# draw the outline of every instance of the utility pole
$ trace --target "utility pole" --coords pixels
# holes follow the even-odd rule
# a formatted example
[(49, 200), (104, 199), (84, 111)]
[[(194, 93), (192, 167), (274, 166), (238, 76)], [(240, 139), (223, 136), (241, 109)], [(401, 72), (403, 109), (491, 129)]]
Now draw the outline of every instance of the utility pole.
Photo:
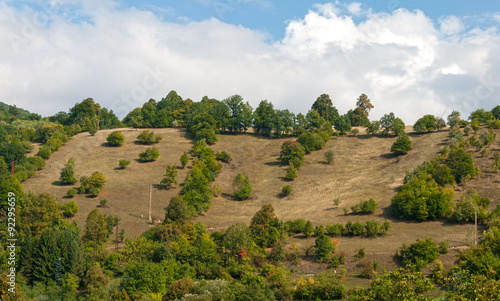
[(152, 195), (152, 185), (150, 185), (149, 190), (150, 194), (149, 203), (149, 222), (152, 222), (151, 211)]
[(475, 237), (475, 246), (477, 246), (477, 205), (475, 208), (475, 233), (474, 231)]

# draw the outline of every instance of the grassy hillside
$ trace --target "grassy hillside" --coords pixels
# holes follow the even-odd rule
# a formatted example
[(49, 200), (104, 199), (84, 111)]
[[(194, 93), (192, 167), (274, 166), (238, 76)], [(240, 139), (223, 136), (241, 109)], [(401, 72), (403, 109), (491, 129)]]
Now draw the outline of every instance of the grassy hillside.
[[(418, 223), (395, 220), (389, 214), (387, 209), (406, 172), (434, 157), (446, 141), (448, 132), (444, 131), (423, 135), (412, 135), (413, 150), (407, 156), (395, 157), (388, 152), (396, 138), (353, 136), (332, 138), (323, 150), (307, 155), (303, 166), (299, 171), (299, 177), (292, 182), (287, 182), (284, 177), (287, 168), (277, 162), (281, 145), (285, 139), (264, 139), (251, 134), (239, 135), (219, 135), (219, 140), (212, 149), (229, 152), (234, 160), (229, 164), (225, 164), (216, 184), (222, 187), (223, 195), (212, 201), (211, 209), (196, 219), (208, 227), (222, 230), (237, 222), (249, 224), (252, 216), (263, 204), (272, 203), (278, 217), (283, 220), (302, 218), (309, 220), (315, 225), (375, 220), (381, 223), (388, 219), (392, 226), (387, 235), (378, 239), (356, 238), (341, 238), (338, 248), (352, 254), (362, 247), (372, 256), (383, 256), (389, 265), (393, 254), (404, 243), (409, 243), (418, 238), (433, 237), (436, 241), (449, 240), (451, 246), (469, 245), (473, 238), (472, 225), (455, 225), (439, 222)], [(48, 160), (46, 168), (24, 183), (25, 190), (31, 190), (37, 193), (46, 192), (55, 194), (62, 203), (71, 200), (63, 197), (72, 186), (61, 185), (58, 181), (60, 171), (70, 157), (75, 158), (75, 170), (79, 177), (100, 170), (108, 181), (98, 198), (90, 198), (80, 195), (75, 197), (81, 211), (74, 218), (83, 229), (87, 214), (98, 205), (100, 200), (108, 199), (108, 206), (101, 211), (121, 218), (120, 227), (126, 228), (126, 237), (135, 237), (149, 228), (148, 221), (149, 184), (159, 184), (167, 164), (178, 164), (181, 153), (190, 151), (192, 142), (183, 129), (159, 129), (153, 130), (165, 137), (157, 146), (161, 155), (155, 163), (138, 163), (138, 154), (148, 147), (136, 143), (136, 137), (141, 132), (131, 129), (121, 129), (127, 140), (122, 147), (108, 147), (105, 143), (110, 130), (99, 131), (94, 137), (85, 132), (75, 136)], [(456, 186), (457, 193), (474, 186), (482, 195), (492, 198), (491, 209), (500, 201), (499, 174), (488, 172), (493, 157), (492, 152), (499, 149), (497, 142), (484, 158), (477, 151), (474, 155), (483, 172), (483, 177), (469, 182), (466, 187)], [(252, 199), (238, 202), (232, 198), (232, 181), (239, 172), (249, 177), (254, 190)], [(171, 197), (178, 193), (180, 187), (167, 191), (157, 185), (153, 185), (153, 218), (163, 220), (164, 210)], [(372, 216), (344, 215), (342, 208), (349, 208), (353, 205), (373, 197), (379, 203), (379, 208)], [(288, 184), (293, 186), (293, 193), (285, 199), (279, 196), (282, 187)], [(326, 164), (323, 153), (331, 149), (335, 155), (334, 165)], [(119, 159), (127, 159), (132, 162), (126, 170), (117, 169)], [(301, 247), (312, 242), (299, 236), (292, 239)], [(178, 181), (182, 183), (188, 171), (189, 167), (179, 171)], [(342, 199), (339, 208), (334, 207), (333, 200), (336, 196)], [(449, 255), (449, 261), (453, 260), (453, 255)]]

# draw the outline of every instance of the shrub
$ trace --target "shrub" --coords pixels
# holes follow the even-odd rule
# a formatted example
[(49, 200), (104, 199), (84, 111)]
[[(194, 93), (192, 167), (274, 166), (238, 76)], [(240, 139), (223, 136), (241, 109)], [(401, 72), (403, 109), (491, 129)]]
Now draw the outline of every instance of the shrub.
[(30, 141), (21, 141), (20, 144), (26, 151), (26, 153), (30, 153), (34, 148), (34, 147), (31, 143)]
[(157, 135), (153, 132), (148, 130), (144, 130), (137, 138), (143, 144), (154, 144), (159, 142), (162, 138), (162, 136), (161, 135)]
[(413, 127), (416, 132), (422, 133), (426, 133), (434, 130), (437, 129), (437, 120), (435, 116), (431, 115), (426, 115), (421, 118), (417, 120)]
[(363, 248), (361, 248), (355, 256), (355, 257), (359, 259), (360, 258), (364, 258), (365, 256), (365, 249)]
[(336, 224), (334, 225), (327, 225), (326, 228), (326, 233), (331, 236), (341, 236), (344, 231), (344, 227), (343, 224)]
[(163, 297), (163, 300), (174, 300), (181, 299), (184, 295), (189, 293), (193, 282), (192, 280), (188, 278), (184, 278), (176, 281), (171, 284), (167, 289), (166, 293)]
[(153, 148), (149, 148), (145, 151), (140, 154), (139, 153), (140, 161), (145, 162), (151, 162), (156, 160), (159, 156), (160, 155), (158, 149), (155, 147), (151, 147)]
[(183, 169), (184, 169), (189, 161), (189, 157), (186, 152), (184, 152), (180, 159), (181, 165)]
[(97, 197), (99, 195), (100, 191), (100, 189), (96, 187), (93, 187), (89, 189), (89, 194), (93, 197)]
[(385, 232), (379, 223), (375, 221), (367, 221), (365, 225), (365, 236), (368, 237), (376, 237), (381, 234), (384, 234)]
[(51, 149), (46, 145), (42, 145), (39, 149), (37, 156), (38, 156), (44, 159), (49, 159), (52, 153)]
[(78, 193), (77, 189), (72, 188), (67, 191), (67, 195), (68, 197), (72, 197), (76, 195)]
[(489, 120), (488, 119), (487, 124), (490, 129), (500, 129), (500, 119), (494, 119), (493, 120)]
[(392, 152), (397, 155), (402, 155), (406, 154), (412, 149), (411, 142), (408, 135), (406, 133), (402, 132), (394, 143), (391, 148), (391, 152)]
[(345, 257), (344, 253), (340, 253), (340, 254), (333, 255), (328, 258), (329, 264), (330, 269), (331, 267), (335, 268), (345, 263)]
[(454, 185), (455, 183), (455, 179), (450, 168), (445, 165), (438, 165), (432, 172), (432, 177), (438, 185), (442, 186), (449, 185)]
[(361, 212), (367, 214), (373, 213), (377, 208), (378, 206), (376, 201), (371, 198), (370, 200), (366, 201), (363, 202), (361, 206)]
[(166, 171), (164, 175), (162, 176), (166, 177), (162, 179), (160, 183), (166, 187), (168, 189), (169, 189), (173, 188), (175, 184), (178, 184), (176, 177), (177, 177), (177, 167), (174, 165), (169, 165), (166, 167)]
[(97, 188), (101, 189), (104, 185), (106, 182), (106, 180), (104, 176), (101, 172), (95, 171), (88, 179), (87, 184), (89, 188)]
[(320, 226), (316, 226), (314, 229), (314, 235), (315, 237), (319, 237), (320, 235), (325, 234), (325, 229), (321, 224)]
[(363, 225), (359, 222), (352, 223), (351, 221), (348, 221), (345, 226), (344, 230), (344, 234), (348, 236), (358, 236), (362, 234), (363, 232)]
[(68, 162), (65, 165), (60, 174), (60, 181), (61, 181), (65, 184), (73, 184), (77, 181), (74, 175), (74, 161), (71, 157)]
[(244, 177), (240, 172), (236, 177), (234, 181), (233, 180), (234, 196), (239, 200), (243, 200), (247, 199), (251, 196), (252, 188), (250, 184), (249, 177)]
[(292, 181), (298, 176), (298, 172), (296, 168), (295, 168), (293, 163), (291, 161), (289, 164), (289, 168), (287, 169), (286, 178), (287, 180)]
[(118, 131), (113, 131), (115, 132), (110, 133), (107, 137), (108, 144), (111, 146), (120, 146), (124, 143), (125, 139), (123, 134), (122, 133)]
[(303, 146), (306, 153), (310, 153), (311, 151), (316, 150), (322, 149), (325, 145), (325, 142), (319, 134), (310, 132), (305, 132), (298, 137), (297, 142), (298, 142)]
[(359, 267), (361, 271), (359, 276), (362, 278), (369, 279), (370, 279), (374, 278), (376, 274), (375, 267), (376, 263), (366, 259), (363, 259), (362, 261), (358, 263), (357, 267)]
[(220, 152), (218, 151), (216, 154), (216, 160), (218, 160), (226, 163), (230, 163), (232, 160), (232, 156), (228, 153), (224, 151)]
[(290, 195), (290, 194), (292, 191), (292, 187), (289, 185), (287, 185), (283, 187), (282, 190), (282, 195), (286, 197), (286, 196)]
[(121, 169), (125, 169), (130, 163), (130, 160), (122, 159), (123, 160), (119, 160), (119, 166)]
[(313, 233), (314, 229), (312, 223), (309, 221), (307, 221), (305, 226), (304, 229), (303, 233), (307, 236), (305, 237), (311, 237)]
[(42, 157), (38, 156), (31, 156), (33, 157), (28, 157), (27, 160), (29, 163), (35, 166), (36, 166), (37, 170), (41, 170), (44, 166), (45, 168), (45, 161)]
[(439, 243), (438, 252), (441, 254), (447, 254), (448, 252), (449, 245), (448, 241), (441, 241), (440, 245)]
[(326, 160), (328, 164), (332, 164), (334, 161), (334, 156), (333, 151), (329, 150), (331, 151), (327, 151), (324, 153), (325, 159)]
[(73, 217), (79, 211), (79, 207), (73, 199), (72, 201), (65, 203), (67, 204), (62, 205), (63, 215), (67, 218)]
[(407, 246), (405, 243), (402, 248), (399, 252), (401, 258), (404, 265), (408, 265), (410, 264), (415, 265), (416, 269), (420, 271), (421, 269), (426, 267), (429, 263), (434, 261), (439, 255), (438, 248), (431, 238), (424, 241), (419, 239), (414, 243)]
[(288, 140), (282, 143), (279, 160), (284, 164), (294, 163), (293, 164), (295, 168), (299, 168), (302, 166), (305, 155), (305, 150), (303, 146), (299, 143), (295, 141)]
[(357, 136), (355, 135), (359, 134), (359, 129), (355, 128), (353, 130), (352, 128), (350, 132), (353, 136)]
[(335, 250), (335, 247), (331, 241), (330, 238), (323, 234), (321, 234), (316, 238), (315, 242), (315, 246), (314, 259), (318, 262), (322, 262), (326, 260)]
[(285, 222), (285, 228), (289, 234), (292, 234), (303, 233), (307, 223), (304, 219), (296, 219), (298, 220), (289, 221)]
[(471, 156), (464, 149), (458, 148), (460, 149), (452, 149), (449, 154), (444, 163), (450, 168), (453, 175), (457, 183), (463, 183), (469, 175), (471, 177), (475, 176), (474, 162)]
[(107, 201), (106, 199), (101, 199), (99, 203), (100, 203), (100, 207), (106, 207)]

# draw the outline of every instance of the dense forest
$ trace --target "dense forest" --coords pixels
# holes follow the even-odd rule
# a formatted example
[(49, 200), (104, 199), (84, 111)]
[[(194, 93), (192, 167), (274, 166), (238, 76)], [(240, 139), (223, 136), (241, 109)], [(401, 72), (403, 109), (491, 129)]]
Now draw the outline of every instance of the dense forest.
[[(497, 172), (500, 168), (500, 152), (496, 135), (500, 126), (500, 105), (488, 110), (478, 109), (464, 119), (455, 110), (445, 119), (427, 114), (416, 121), (410, 136), (404, 121), (389, 112), (379, 120), (369, 120), (369, 114), (374, 105), (365, 93), (353, 102), (353, 109), (340, 116), (328, 94), (319, 95), (305, 115), (275, 108), (270, 101), (262, 100), (255, 109), (238, 94), (219, 101), (205, 96), (198, 103), (171, 92), (159, 101), (152, 99), (132, 111), (121, 121), (113, 112), (89, 98), (48, 118), (0, 102), (0, 187), (1, 203), (0, 294), (2, 300), (432, 300), (431, 291), (449, 300), (499, 300), (500, 289), (500, 206), (490, 209), (490, 199), (467, 187), (468, 182), (486, 172)], [(430, 135), (435, 132), (448, 131), (448, 137), (437, 156), (408, 172), (387, 209), (390, 217), (383, 224), (373, 220), (357, 221), (355, 217), (371, 215), (379, 206), (374, 199), (365, 200), (350, 208), (353, 222), (314, 226), (312, 222), (304, 219), (282, 220), (275, 214), (272, 204), (266, 204), (254, 214), (249, 224), (238, 223), (222, 231), (210, 231), (195, 218), (210, 209), (213, 198), (221, 194), (221, 188), (213, 183), (232, 159), (231, 154), (211, 149), (222, 135), (255, 135), (264, 139), (285, 139), (278, 151), (280, 165), (288, 167), (285, 176), (287, 183), (281, 190), (283, 197), (292, 193), (294, 179), (300, 178), (304, 159), (312, 153), (323, 148), (334, 137), (361, 137), (360, 128), (364, 138), (392, 137), (396, 139), (390, 150), (394, 157), (403, 156), (412, 151), (412, 135)], [(153, 162), (160, 156), (155, 145), (164, 138), (154, 131), (159, 128), (186, 128), (192, 140), (192, 150), (179, 157), (180, 166), (168, 165), (161, 183), (166, 190), (178, 185), (178, 168), (189, 168), (179, 193), (170, 200), (161, 221), (138, 237), (124, 239), (124, 233), (116, 231), (119, 220), (116, 216), (102, 214), (98, 207), (90, 212), (82, 229), (72, 219), (80, 210), (75, 200), (62, 204), (49, 190), (39, 194), (24, 190), (22, 183), (44, 168), (47, 160), (77, 134), (93, 136), (101, 130), (112, 129), (107, 137), (107, 146), (119, 148), (125, 142), (120, 128), (138, 128), (138, 142), (149, 146), (139, 157), (140, 162)], [(476, 218), (484, 232), (476, 245), (461, 252), (456, 262), (447, 270), (437, 257), (448, 252), (447, 242), (422, 239), (401, 246), (396, 255), (399, 267), (391, 271), (379, 271), (377, 261), (366, 260), (363, 248), (355, 255), (361, 268), (360, 278), (373, 279), (366, 287), (347, 287), (343, 281), (348, 272), (344, 267), (347, 254), (336, 249), (339, 237), (358, 237), (369, 241), (389, 234), (393, 220), (421, 222), (440, 221), (451, 224), (473, 223)], [(97, 197), (108, 181), (100, 171), (78, 178), (74, 170), (74, 160), (70, 159), (61, 171), (60, 183), (79, 184), (78, 189), (68, 189), (68, 198), (79, 194)], [(251, 179), (240, 172), (233, 182), (235, 200), (244, 201), (252, 196)], [(313, 275), (297, 275), (296, 266), (302, 260), (309, 260), (322, 266), (322, 271)], [(306, 249), (300, 249), (288, 239), (295, 235), (313, 238), (315, 243)], [(475, 164), (473, 152), (492, 157), (492, 165), (482, 169)], [(326, 151), (325, 162), (333, 164), (335, 155)], [(131, 161), (120, 160), (119, 167), (125, 170)], [(458, 197), (454, 187), (461, 187), (465, 191)], [(122, 243), (123, 247), (115, 249), (113, 243)]]

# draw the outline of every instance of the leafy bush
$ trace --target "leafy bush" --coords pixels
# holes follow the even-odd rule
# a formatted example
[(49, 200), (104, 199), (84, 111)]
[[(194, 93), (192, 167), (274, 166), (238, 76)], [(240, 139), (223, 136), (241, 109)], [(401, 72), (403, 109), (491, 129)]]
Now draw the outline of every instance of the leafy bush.
[(331, 241), (329, 237), (323, 234), (321, 234), (316, 238), (315, 243), (315, 248), (314, 259), (318, 262), (322, 262), (329, 258), (334, 251), (335, 253), (335, 246)]
[(289, 164), (289, 168), (287, 170), (286, 176), (285, 176), (287, 180), (292, 181), (298, 176), (298, 172), (296, 168), (295, 168), (293, 163), (291, 161)]
[(325, 234), (325, 228), (321, 225), (314, 227), (314, 235), (315, 237), (319, 237), (320, 235)]
[[(65, 203), (67, 204), (62, 205), (63, 215), (67, 218), (73, 217), (79, 211), (79, 207), (73, 199), (72, 201)], [(74, 188), (73, 191), (74, 189), (76, 193), (76, 191)]]
[(26, 153), (27, 153), (31, 152), (34, 148), (34, 147), (30, 141), (21, 141), (20, 144), (26, 151)]
[(113, 131), (115, 132), (110, 133), (107, 137), (108, 144), (111, 146), (120, 146), (124, 143), (125, 139), (123, 134), (122, 133), (118, 131)]
[(38, 156), (31, 156), (33, 157), (28, 157), (27, 160), (29, 163), (35, 165), (37, 168), (37, 170), (41, 170), (44, 166), (45, 168), (45, 161), (42, 157)]
[(344, 231), (344, 225), (342, 224), (336, 224), (334, 225), (327, 225), (326, 228), (326, 233), (331, 236), (341, 236)]
[(49, 159), (52, 153), (51, 149), (46, 145), (42, 145), (39, 149), (37, 156), (38, 156), (44, 159)]
[(417, 120), (413, 127), (415, 131), (421, 133), (425, 133), (430, 132), (436, 129), (437, 129), (437, 120), (435, 116), (431, 115), (426, 115), (421, 118)]
[(408, 153), (412, 148), (411, 142), (407, 133), (401, 132), (401, 133), (398, 138), (391, 147), (391, 152), (392, 152), (397, 155), (403, 155)]
[(461, 148), (457, 149), (451, 149), (449, 154), (445, 161), (446, 166), (450, 168), (453, 175), (457, 183), (462, 183), (469, 177), (475, 177), (475, 171), (474, 162), (472, 158), (468, 152)]
[(306, 226), (306, 220), (302, 219), (296, 219), (298, 220), (289, 221), (285, 222), (284, 226), (288, 233), (291, 234), (303, 233)]
[(455, 183), (455, 179), (452, 173), (452, 171), (448, 166), (444, 165), (438, 165), (432, 172), (432, 177), (438, 185), (442, 186), (449, 185), (454, 185)]
[(449, 216), (450, 212), (450, 202), (453, 198), (454, 192), (452, 189), (442, 188), (439, 187), (434, 180), (428, 181), (416, 179), (403, 185), (397, 195), (393, 197), (391, 207), (393, 214), (400, 218), (407, 219), (415, 219), (420, 221), (441, 219)]
[(324, 153), (325, 159), (326, 160), (328, 164), (332, 164), (334, 161), (334, 156), (333, 151), (329, 150), (331, 151), (327, 151)]
[(292, 187), (289, 185), (287, 185), (283, 187), (282, 190), (282, 195), (286, 197), (286, 196), (290, 195), (290, 194), (292, 191)]
[(419, 239), (414, 243), (407, 246), (405, 243), (402, 248), (399, 252), (399, 254), (402, 260), (403, 264), (408, 265), (410, 264), (415, 265), (416, 269), (419, 270), (426, 267), (429, 263), (433, 262), (439, 255), (438, 248), (431, 238), (424, 241)]
[(125, 169), (130, 163), (130, 160), (122, 159), (123, 160), (119, 160), (119, 166), (121, 169)]
[(351, 223), (353, 222), (348, 221), (345, 226), (344, 230), (344, 234), (348, 236), (358, 236), (362, 235), (363, 231), (363, 224), (362, 224), (359, 222)]
[(72, 188), (67, 191), (67, 195), (68, 197), (72, 197), (76, 195), (78, 193), (77, 189)]
[(306, 153), (310, 153), (311, 151), (316, 150), (322, 149), (325, 145), (325, 141), (323, 139), (319, 134), (310, 132), (305, 132), (298, 137), (297, 142), (298, 142), (303, 146)]
[(100, 189), (96, 187), (93, 187), (89, 189), (89, 194), (93, 197), (97, 197), (99, 195), (100, 191)]
[(236, 177), (234, 181), (233, 180), (234, 195), (237, 199), (242, 200), (248, 199), (251, 196), (252, 188), (250, 184), (249, 177), (244, 177), (240, 172)]
[(305, 149), (299, 142), (289, 140), (282, 143), (279, 160), (284, 164), (288, 164), (291, 162), (295, 168), (299, 168), (303, 165), (303, 161), (305, 156)]
[(387, 232), (386, 231), (378, 222), (374, 221), (366, 221), (365, 226), (365, 236), (368, 237), (376, 237), (379, 235), (383, 235)]
[(77, 181), (74, 175), (74, 161), (71, 157), (68, 162), (65, 165), (60, 174), (60, 181), (61, 181), (65, 184), (73, 184)]
[(314, 229), (312, 223), (309, 221), (307, 221), (305, 226), (304, 229), (303, 234), (307, 236), (305, 237), (311, 237), (314, 231)]
[(228, 153), (224, 151), (220, 152), (218, 151), (216, 154), (216, 160), (221, 161), (226, 163), (230, 163), (232, 160), (232, 156)]
[(154, 144), (159, 142), (162, 138), (162, 136), (161, 135), (157, 135), (153, 132), (148, 130), (144, 130), (137, 138), (143, 144)]
[(162, 179), (160, 183), (166, 187), (168, 189), (169, 189), (173, 188), (175, 184), (178, 184), (176, 177), (177, 177), (177, 167), (174, 165), (169, 165), (166, 167), (166, 171), (164, 175), (162, 176), (166, 177)]
[(151, 147), (153, 148), (149, 148), (145, 151), (139, 154), (140, 160), (140, 161), (145, 162), (151, 162), (156, 160), (159, 156), (160, 155), (158, 149), (155, 147)]
[(181, 165), (183, 169), (184, 169), (189, 161), (189, 156), (184, 152), (180, 159)]

